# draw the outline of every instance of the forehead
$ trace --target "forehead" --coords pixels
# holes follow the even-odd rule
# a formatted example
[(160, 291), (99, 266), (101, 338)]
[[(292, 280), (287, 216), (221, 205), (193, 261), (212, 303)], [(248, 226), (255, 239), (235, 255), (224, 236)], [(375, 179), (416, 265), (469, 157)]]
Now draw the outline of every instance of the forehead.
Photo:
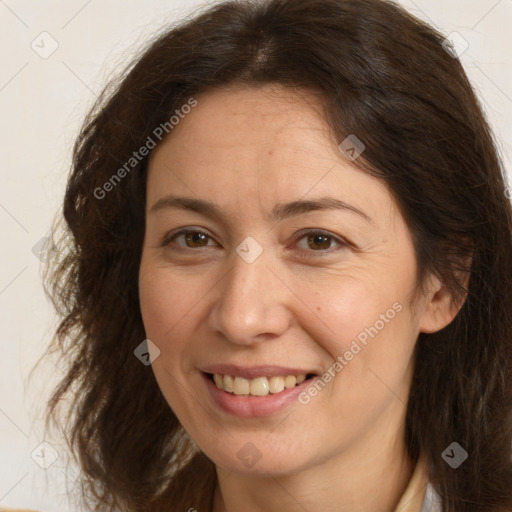
[(156, 199), (165, 192), (191, 195), (227, 205), (234, 200), (238, 200), (238, 208), (243, 206), (256, 199), (269, 211), (274, 203), (330, 195), (351, 199), (354, 204), (364, 204), (370, 202), (369, 209), (389, 208), (393, 200), (383, 182), (359, 169), (343, 156), (338, 149), (339, 142), (335, 138), (324, 118), (321, 101), (311, 93), (272, 85), (258, 88), (236, 88), (211, 91), (197, 97), (197, 106), (181, 120), (151, 154), (148, 181), (148, 200)]
[(319, 154), (318, 149), (325, 150), (326, 141), (329, 137), (329, 128), (324, 120), (318, 98), (305, 91), (298, 91), (274, 85), (256, 88), (234, 88), (214, 90), (197, 97), (197, 106), (189, 113), (183, 117), (159, 146), (152, 152), (150, 163), (172, 150), (177, 152), (182, 157), (195, 159), (208, 153), (212, 156), (228, 160), (230, 155), (244, 151), (247, 157), (251, 152), (260, 154), (266, 150), (282, 155), (284, 148), (292, 148), (294, 153), (309, 154)]

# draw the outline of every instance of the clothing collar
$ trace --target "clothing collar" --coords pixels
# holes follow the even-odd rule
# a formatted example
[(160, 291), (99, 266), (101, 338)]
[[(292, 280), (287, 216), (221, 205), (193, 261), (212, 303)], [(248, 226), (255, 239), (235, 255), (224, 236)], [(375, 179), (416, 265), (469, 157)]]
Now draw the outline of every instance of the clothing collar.
[(425, 458), (420, 458), (416, 465), (408, 485), (395, 509), (395, 512), (442, 512), (440, 499), (433, 486), (428, 479), (428, 468)]

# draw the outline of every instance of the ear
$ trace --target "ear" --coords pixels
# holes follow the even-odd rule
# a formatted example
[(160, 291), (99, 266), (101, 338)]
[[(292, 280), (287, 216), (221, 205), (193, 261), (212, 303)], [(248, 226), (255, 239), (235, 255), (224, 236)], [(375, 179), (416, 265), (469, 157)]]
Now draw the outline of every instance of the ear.
[[(460, 310), (466, 299), (467, 293), (457, 301), (453, 293), (438, 277), (431, 275), (428, 282), (427, 291), (424, 299), (425, 303), (423, 313), (420, 319), (419, 328), (419, 332), (429, 333), (433, 333), (442, 329), (451, 323)], [(469, 282), (469, 274), (463, 278), (463, 284), (466, 290)]]

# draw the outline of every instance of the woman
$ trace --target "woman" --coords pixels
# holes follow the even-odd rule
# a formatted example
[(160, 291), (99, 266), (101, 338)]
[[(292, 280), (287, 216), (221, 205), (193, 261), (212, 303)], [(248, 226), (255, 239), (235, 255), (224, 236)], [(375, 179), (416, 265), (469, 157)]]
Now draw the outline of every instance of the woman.
[(73, 397), (66, 424), (70, 443), (82, 464), (84, 500), (91, 510), (207, 510), (217, 512), (244, 510), (512, 511), (511, 438), (512, 214), (491, 133), (460, 63), (444, 48), (442, 36), (395, 5), (381, 0), (267, 0), (222, 3), (156, 39), (110, 94), (105, 93), (88, 118), (78, 140), (64, 204), (66, 227), (49, 279), (50, 293), (64, 317), (56, 335), (69, 369), (49, 404), (50, 417), (56, 417), (62, 397)]

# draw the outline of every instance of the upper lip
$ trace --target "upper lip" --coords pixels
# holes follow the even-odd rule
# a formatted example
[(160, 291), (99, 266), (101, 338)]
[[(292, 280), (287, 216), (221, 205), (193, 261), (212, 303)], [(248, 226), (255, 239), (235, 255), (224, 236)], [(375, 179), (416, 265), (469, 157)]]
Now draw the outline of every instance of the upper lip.
[(296, 375), (294, 376), (312, 374), (312, 371), (303, 369), (272, 365), (267, 365), (245, 366), (230, 364), (213, 364), (200, 368), (205, 373), (235, 376), (239, 376), (248, 379), (252, 379), (260, 377), (283, 376)]

